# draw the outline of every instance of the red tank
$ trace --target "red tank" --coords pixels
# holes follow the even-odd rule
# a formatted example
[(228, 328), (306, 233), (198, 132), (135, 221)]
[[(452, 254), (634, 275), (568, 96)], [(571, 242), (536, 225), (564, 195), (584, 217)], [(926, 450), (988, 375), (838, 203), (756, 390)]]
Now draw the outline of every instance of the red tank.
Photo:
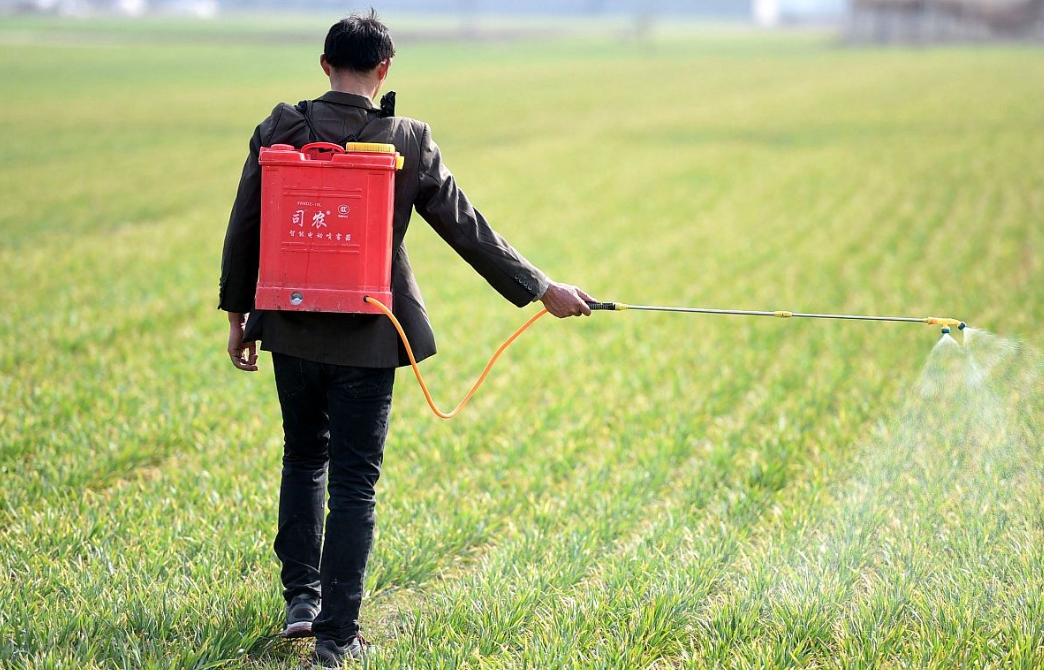
[(334, 144), (319, 142), (304, 146), (299, 152), (292, 145), (278, 144), (260, 149), (259, 161), (262, 169), (262, 194), (259, 273), (255, 302), (255, 309), (379, 314), (381, 310), (363, 301), (368, 295), (391, 307), (391, 254), (395, 172), (403, 164), (393, 145), (352, 143), (346, 149)]

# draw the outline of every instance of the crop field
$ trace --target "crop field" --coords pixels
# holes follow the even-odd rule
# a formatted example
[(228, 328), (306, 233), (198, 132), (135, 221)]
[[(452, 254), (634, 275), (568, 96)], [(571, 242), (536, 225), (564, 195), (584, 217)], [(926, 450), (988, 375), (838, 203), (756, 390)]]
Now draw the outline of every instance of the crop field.
[[(378, 505), (378, 535), (367, 579), (362, 631), (376, 646), (367, 668), (1044, 668), (1044, 356), (1044, 52), (1029, 46), (851, 49), (824, 35), (721, 32), (695, 28), (635, 37), (608, 34), (508, 41), (402, 40), (390, 79), (401, 113), (427, 120), (460, 184), (499, 232), (552, 277), (580, 285), (598, 298), (636, 304), (961, 318), (977, 329), (949, 340), (927, 325), (626, 312), (538, 322), (510, 349), (464, 414), (449, 423), (432, 417), (409, 370), (400, 370)], [(1, 668), (297, 668), (309, 647), (279, 640), (283, 606), (273, 550), (282, 437), (269, 357), (253, 375), (234, 370), (225, 354), (226, 320), (216, 307), (223, 233), (251, 133), (276, 102), (316, 97), (327, 89), (317, 61), (328, 20), (274, 24), (48, 22), (4, 18), (0, 28), (0, 657)], [(505, 303), (416, 216), (406, 241), (439, 341), (440, 355), (421, 365), (439, 404), (453, 407), (497, 346), (534, 311)]]

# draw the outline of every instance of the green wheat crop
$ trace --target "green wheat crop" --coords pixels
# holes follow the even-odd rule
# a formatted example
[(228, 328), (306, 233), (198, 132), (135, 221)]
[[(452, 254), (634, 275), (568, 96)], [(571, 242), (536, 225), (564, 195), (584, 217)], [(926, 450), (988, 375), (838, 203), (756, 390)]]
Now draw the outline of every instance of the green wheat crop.
[[(378, 668), (1044, 668), (1044, 482), (1041, 461), (1042, 398), (1039, 325), (1044, 317), (1044, 59), (1037, 48), (1014, 46), (913, 50), (844, 48), (827, 36), (674, 31), (645, 39), (598, 36), (500, 43), (403, 41), (391, 75), (401, 113), (428, 120), (458, 181), (498, 230), (547, 273), (610, 301), (707, 307), (956, 317), (994, 333), (955, 349), (926, 326), (623, 312), (537, 324), (510, 350), (463, 416), (447, 424), (430, 415), (409, 371), (401, 371), (378, 508), (379, 534), (369, 572), (363, 631), (379, 647), (367, 665)], [(226, 324), (215, 306), (223, 232), (251, 131), (277, 101), (317, 97), (326, 87), (316, 60), (327, 21), (195, 26), (3, 19), (0, 36), (0, 668), (294, 668), (308, 649), (276, 638), (283, 614), (273, 551), (281, 435), (269, 360), (255, 376), (236, 372), (224, 355)], [(424, 370), (440, 405), (459, 400), (494, 348), (530, 313), (507, 305), (416, 217), (407, 242), (442, 349)]]

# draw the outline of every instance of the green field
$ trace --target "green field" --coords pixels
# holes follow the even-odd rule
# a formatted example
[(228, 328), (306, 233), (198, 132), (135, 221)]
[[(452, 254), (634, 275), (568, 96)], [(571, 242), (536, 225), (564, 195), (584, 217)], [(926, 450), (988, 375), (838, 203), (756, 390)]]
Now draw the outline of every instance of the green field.
[[(1038, 48), (1012, 46), (874, 50), (842, 47), (826, 36), (672, 31), (646, 40), (591, 34), (576, 39), (459, 42), (414, 40), (401, 44), (389, 84), (399, 92), (399, 113), (428, 120), (458, 181), (499, 231), (553, 278), (578, 284), (601, 299), (643, 304), (956, 317), (1003, 336), (936, 348), (938, 329), (920, 325), (627, 313), (538, 323), (510, 350), (463, 416), (448, 423), (431, 416), (409, 370), (400, 371), (364, 612), (364, 634), (379, 646), (367, 666), (384, 668), (1044, 668), (1044, 370), (1038, 350), (1044, 304), (1044, 58)], [(2, 20), (0, 36), (0, 668), (295, 668), (308, 649), (278, 640), (283, 612), (273, 552), (281, 435), (269, 358), (256, 376), (233, 370), (224, 351), (228, 325), (215, 306), (224, 229), (251, 131), (277, 101), (315, 97), (326, 89), (317, 60), (327, 20), (278, 27), (262, 22), (221, 27)], [(422, 367), (439, 403), (453, 406), (491, 353), (535, 308), (516, 310), (487, 287), (418, 217), (407, 240), (442, 352)]]

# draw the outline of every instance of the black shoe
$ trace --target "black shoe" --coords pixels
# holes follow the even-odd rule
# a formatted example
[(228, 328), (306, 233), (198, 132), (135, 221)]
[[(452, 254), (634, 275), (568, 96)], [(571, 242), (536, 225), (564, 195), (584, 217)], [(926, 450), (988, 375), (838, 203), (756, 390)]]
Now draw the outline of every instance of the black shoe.
[(312, 637), (312, 624), (320, 610), (319, 602), (307, 595), (300, 595), (294, 597), (286, 607), (286, 625), (281, 634), (285, 639)]
[(312, 654), (313, 670), (341, 670), (346, 662), (362, 660), (367, 648), (371, 646), (358, 633), (347, 645), (339, 645), (330, 640), (320, 640), (316, 642), (316, 647)]

